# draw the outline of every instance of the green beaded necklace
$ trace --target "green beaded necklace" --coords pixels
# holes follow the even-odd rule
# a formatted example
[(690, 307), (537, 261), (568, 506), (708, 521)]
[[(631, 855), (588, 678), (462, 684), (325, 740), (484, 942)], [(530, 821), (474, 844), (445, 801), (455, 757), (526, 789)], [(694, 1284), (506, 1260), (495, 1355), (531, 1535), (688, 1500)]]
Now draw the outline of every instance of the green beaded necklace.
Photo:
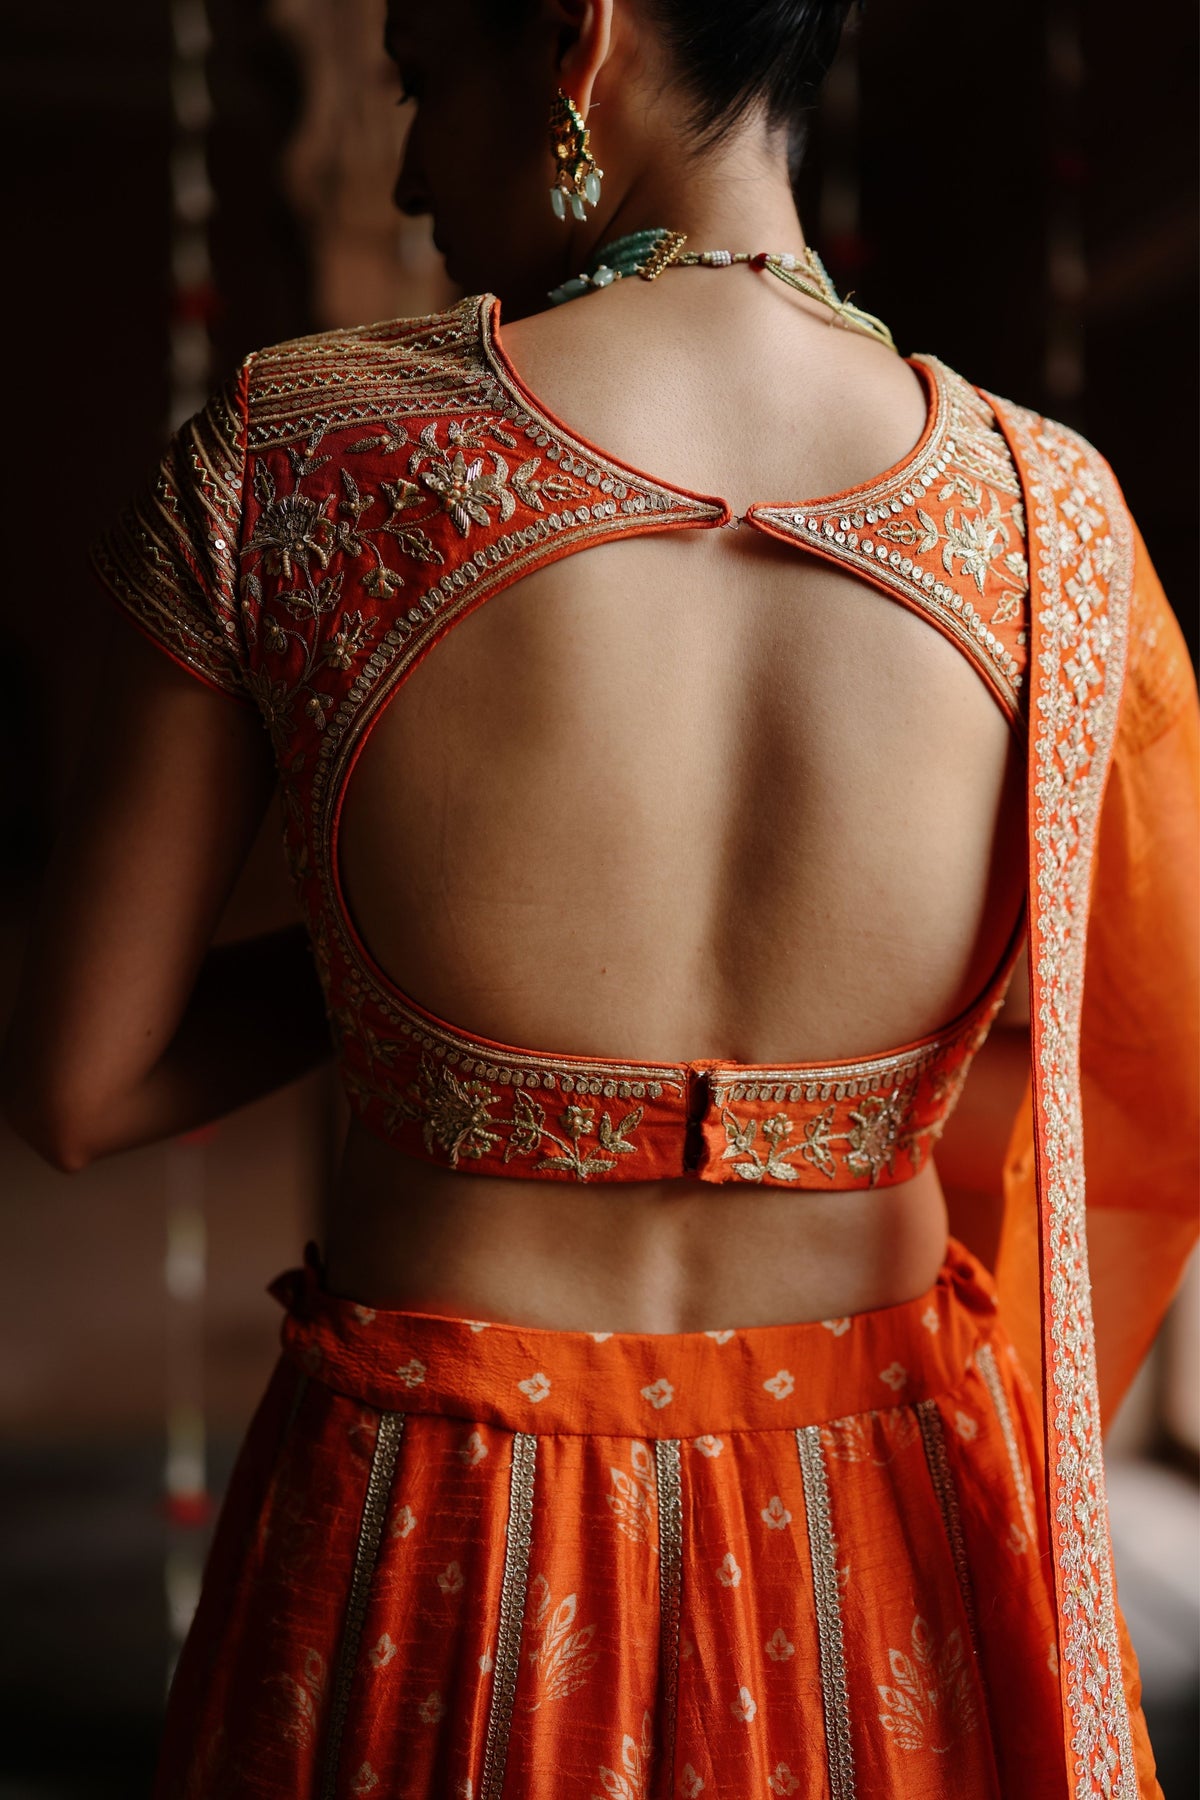
[(827, 305), (852, 328), (863, 330), (896, 351), (897, 347), (888, 328), (880, 319), (840, 297), (816, 251), (806, 245), (802, 254), (809, 278), (797, 271), (797, 257), (790, 253), (707, 251), (685, 251), (686, 235), (666, 228), (647, 228), (624, 235), (593, 252), (585, 271), (550, 291), (548, 298), (556, 306), (634, 275), (648, 281), (657, 279), (666, 268), (674, 266), (724, 267), (739, 263), (772, 273), (790, 286)]

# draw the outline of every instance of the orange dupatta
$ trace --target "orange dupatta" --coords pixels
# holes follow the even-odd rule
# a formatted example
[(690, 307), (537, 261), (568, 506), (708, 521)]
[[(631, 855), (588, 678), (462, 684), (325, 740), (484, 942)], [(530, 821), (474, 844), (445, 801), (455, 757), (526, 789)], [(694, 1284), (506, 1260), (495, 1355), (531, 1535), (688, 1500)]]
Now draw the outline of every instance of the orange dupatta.
[(1116, 1600), (1100, 1437), (1155, 1336), (1197, 1236), (1197, 966), (1196, 931), (1199, 708), (1183, 638), (1112, 470), (1099, 452), (1070, 428), (988, 394), (1021, 471), (1029, 517), (1031, 637), (1029, 762), (1031, 1081), (1012, 1131), (1004, 1168), (1004, 1212), (996, 1275), (1003, 1316), (1033, 1379), (1041, 1379), (1066, 1762), (1070, 1795), (1136, 1800), (1162, 1792), (1133, 1749), (1128, 1711), (1141, 1700), (1136, 1665)]

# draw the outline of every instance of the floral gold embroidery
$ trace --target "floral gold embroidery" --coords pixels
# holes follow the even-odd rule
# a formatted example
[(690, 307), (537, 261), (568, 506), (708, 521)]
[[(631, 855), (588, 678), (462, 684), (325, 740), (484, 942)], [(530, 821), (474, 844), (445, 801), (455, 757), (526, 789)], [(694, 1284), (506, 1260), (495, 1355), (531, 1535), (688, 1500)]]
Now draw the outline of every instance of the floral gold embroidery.
[[(940, 491), (939, 498), (948, 499), (958, 490), (976, 510), (970, 517), (963, 508), (961, 519), (956, 520), (954, 507), (947, 507), (943, 519), (945, 541), (942, 552), (942, 564), (948, 574), (955, 574), (954, 560), (961, 560), (964, 572), (971, 575), (981, 596), (1001, 544), (1007, 546), (1009, 534), (1003, 520), (999, 497), (961, 475)], [(984, 495), (988, 501), (986, 516), (984, 510)]]
[(784, 1147), (794, 1127), (786, 1112), (776, 1113), (761, 1121), (764, 1149), (755, 1148), (759, 1120), (740, 1120), (728, 1105), (720, 1113), (728, 1142), (721, 1159), (731, 1160), (738, 1175), (748, 1181), (794, 1181), (799, 1175), (789, 1159), (800, 1157), (833, 1181), (838, 1173), (834, 1145), (845, 1144), (842, 1159), (852, 1175), (866, 1175), (874, 1186), (882, 1172), (894, 1173), (895, 1156), (902, 1148), (913, 1155), (921, 1134), (909, 1124), (918, 1093), (915, 1081), (884, 1095), (867, 1096), (848, 1112), (848, 1130), (835, 1129), (839, 1110), (835, 1102), (805, 1119), (803, 1140)]
[(493, 416), (477, 413), (467, 417), (451, 420), (447, 433), (447, 440), (450, 447), (482, 448), (487, 435), (511, 448), (516, 448), (517, 440), (511, 432), (500, 426)]
[(541, 466), (541, 458), (534, 457), (523, 462), (510, 478), (513, 490), (523, 502), (538, 512), (544, 512), (546, 499), (552, 504), (587, 500), (590, 491), (582, 483), (560, 473), (552, 472), (540, 477), (537, 472)]
[(725, 1107), (721, 1115), (728, 1142), (721, 1159), (732, 1160), (736, 1172), (743, 1179), (760, 1183), (766, 1176), (781, 1181), (795, 1181), (798, 1173), (789, 1163), (788, 1159), (804, 1152), (804, 1146), (797, 1144), (785, 1149), (781, 1147), (792, 1131), (792, 1124), (785, 1113), (775, 1113), (761, 1122), (765, 1148), (761, 1151), (754, 1148), (759, 1122), (755, 1120), (739, 1121), (730, 1108)]
[(339, 669), (349, 669), (365, 647), (376, 627), (375, 621), (365, 619), (360, 610), (342, 614), (337, 631), (326, 649), (326, 660)]
[(382, 601), (390, 600), (404, 585), (403, 578), (395, 571), (386, 566), (376, 552), (376, 566), (363, 578), (362, 585), (364, 593), (370, 598)]
[(493, 471), (485, 471), (482, 456), (467, 464), (461, 449), (456, 449), (452, 459), (436, 448), (436, 427), (430, 425), (421, 435), (421, 443), (436, 454), (436, 460), (428, 467), (420, 468), (420, 456), (414, 457), (410, 468), (418, 468), (421, 483), (440, 498), (453, 523), (464, 537), (468, 536), (473, 524), (485, 526), (489, 523), (488, 507), (498, 507), (501, 522), (507, 521), (515, 511), (516, 499), (507, 484), (508, 464), (501, 455), (493, 454)]
[[(422, 1053), (417, 1079), (396, 1102), (399, 1115), (421, 1123), (424, 1146), (432, 1152), (435, 1144), (447, 1152), (451, 1166), (456, 1166), (460, 1157), (480, 1158), (505, 1140), (504, 1162), (518, 1155), (532, 1155), (547, 1142), (554, 1150), (533, 1165), (536, 1170), (558, 1170), (582, 1181), (611, 1171), (620, 1155), (633, 1153), (637, 1145), (630, 1138), (643, 1117), (644, 1107), (639, 1104), (614, 1123), (609, 1110), (602, 1111), (598, 1127), (594, 1108), (571, 1101), (557, 1120), (565, 1135), (558, 1135), (547, 1127), (545, 1108), (520, 1089), (514, 1091), (511, 1118), (497, 1117), (491, 1109), (500, 1103), (500, 1095), (485, 1081), (461, 1078), (447, 1064)], [(595, 1135), (594, 1147), (583, 1141)]]
[(461, 1156), (477, 1159), (500, 1141), (500, 1134), (490, 1116), (490, 1110), (497, 1096), (485, 1082), (459, 1079), (444, 1063), (435, 1065), (427, 1056), (421, 1058), (419, 1083), (408, 1089), (409, 1105), (399, 1104), (409, 1117), (421, 1120), (424, 1146), (431, 1153), (437, 1145), (447, 1152), (451, 1167), (456, 1167)]
[(401, 477), (394, 481), (382, 479), (379, 486), (386, 496), (391, 508), (391, 518), (421, 501), (423, 492), (418, 484)]
[[(524, 1096), (517, 1096), (529, 1109), (528, 1119), (531, 1126), (536, 1121), (539, 1138), (547, 1138), (558, 1147), (559, 1154), (546, 1157), (533, 1166), (537, 1169), (562, 1169), (581, 1179), (611, 1170), (619, 1155), (632, 1153), (636, 1146), (627, 1139), (643, 1118), (644, 1108), (640, 1104), (613, 1125), (608, 1111), (602, 1113), (598, 1130), (595, 1125), (595, 1114), (592, 1108), (569, 1105), (559, 1119), (570, 1141), (566, 1142), (545, 1128), (542, 1108)], [(596, 1130), (599, 1152), (583, 1153), (579, 1141)]]
[(872, 1184), (877, 1181), (879, 1173), (885, 1168), (891, 1171), (901, 1139), (901, 1129), (915, 1094), (911, 1088), (904, 1094), (868, 1097), (850, 1115), (852, 1126), (848, 1139), (847, 1163), (856, 1174), (869, 1172)]
[[(266, 569), (272, 574), (280, 574), (289, 582), (293, 581), (297, 568), (307, 573), (314, 559), (323, 571), (328, 568), (336, 537), (334, 523), (326, 516), (330, 495), (320, 502), (296, 492), (279, 499), (272, 498), (261, 514), (247, 546), (248, 551), (264, 550)], [(267, 484), (274, 496), (274, 482), (266, 465), (259, 463), (257, 477)]]

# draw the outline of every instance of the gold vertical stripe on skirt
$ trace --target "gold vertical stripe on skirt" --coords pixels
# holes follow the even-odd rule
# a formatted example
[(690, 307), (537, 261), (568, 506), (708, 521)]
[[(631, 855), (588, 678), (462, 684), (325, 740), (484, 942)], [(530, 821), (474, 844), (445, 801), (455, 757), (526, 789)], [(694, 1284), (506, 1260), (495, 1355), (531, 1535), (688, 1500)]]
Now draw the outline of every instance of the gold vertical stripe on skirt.
[(1032, 1547), (1036, 1545), (1037, 1533), (1024, 1468), (1020, 1455), (1010, 1411), (997, 1365), (993, 1344), (984, 1342), (977, 1346), (975, 1356), (987, 1387), (1002, 1430), (1024, 1525)]
[(531, 1537), (537, 1438), (532, 1434), (516, 1433), (513, 1438), (508, 1517), (492, 1692), (478, 1800), (500, 1800), (502, 1789), (520, 1662), (522, 1629), (526, 1598)]
[(658, 1537), (659, 1550), (661, 1729), (658, 1791), (667, 1800), (673, 1795), (681, 1601), (682, 1556), (681, 1449), (679, 1440), (657, 1440), (655, 1446), (657, 1483)]
[(836, 1556), (836, 1540), (832, 1530), (827, 1473), (818, 1424), (796, 1428), (795, 1432), (802, 1474), (819, 1641), (819, 1654), (831, 1800), (853, 1800), (856, 1790)]
[(380, 1413), (375, 1446), (365, 1494), (351, 1585), (343, 1626), (332, 1692), (320, 1800), (333, 1800), (337, 1787), (341, 1742), (373, 1575), (376, 1566), (383, 1527), (393, 1483), (397, 1455), (404, 1428), (405, 1414), (397, 1412)]
[(950, 1549), (967, 1623), (972, 1649), (977, 1654), (978, 1648), (974, 1602), (970, 1581), (957, 1497), (947, 1451), (943, 1423), (934, 1398), (927, 1398), (915, 1404), (932, 1484), (942, 1517), (945, 1535)]

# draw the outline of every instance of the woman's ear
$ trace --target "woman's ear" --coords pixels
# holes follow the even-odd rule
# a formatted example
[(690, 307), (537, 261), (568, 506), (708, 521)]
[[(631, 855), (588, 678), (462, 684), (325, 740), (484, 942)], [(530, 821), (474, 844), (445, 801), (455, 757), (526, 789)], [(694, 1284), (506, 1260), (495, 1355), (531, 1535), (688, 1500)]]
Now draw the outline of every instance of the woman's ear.
[(554, 32), (556, 44), (556, 67), (562, 87), (585, 118), (591, 104), (596, 78), (612, 53), (615, 0), (542, 0), (546, 17)]

